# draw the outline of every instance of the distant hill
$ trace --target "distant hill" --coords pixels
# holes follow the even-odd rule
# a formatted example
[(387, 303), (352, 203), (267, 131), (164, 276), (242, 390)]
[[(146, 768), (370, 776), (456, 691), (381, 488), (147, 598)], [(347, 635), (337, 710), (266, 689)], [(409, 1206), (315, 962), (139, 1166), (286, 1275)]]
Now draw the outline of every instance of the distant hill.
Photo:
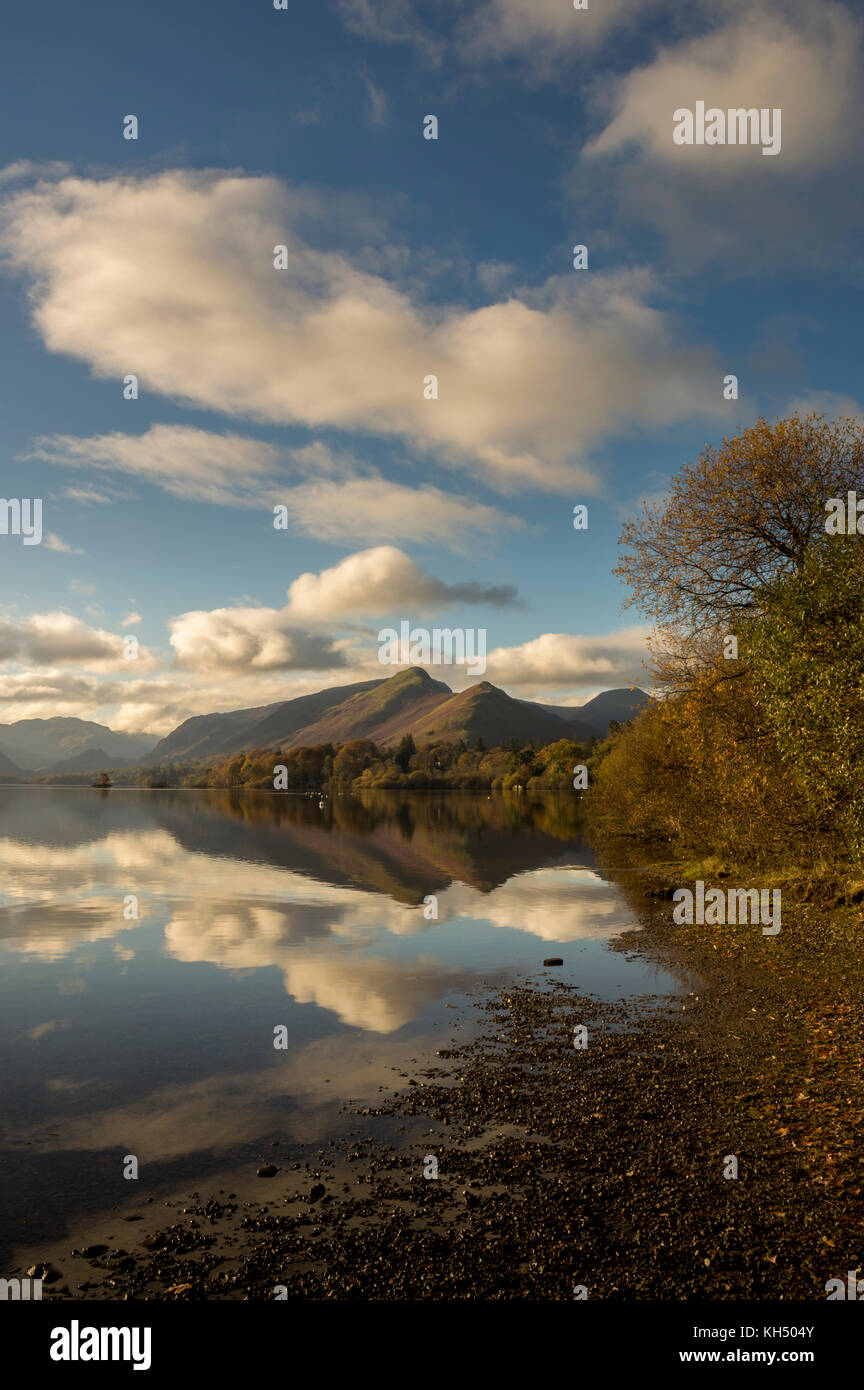
[(577, 724), (590, 730), (593, 736), (605, 737), (608, 731), (609, 723), (614, 720), (622, 724), (633, 719), (645, 708), (655, 701), (641, 689), (619, 688), (601, 693), (581, 707), (572, 707), (545, 705), (541, 707), (572, 724)]
[(288, 746), (288, 741), (296, 731), (324, 716), (329, 709), (335, 708), (353, 696), (384, 684), (386, 678), (330, 688), (291, 700), (230, 712), (190, 717), (155, 745), (150, 762), (159, 763), (211, 756), (224, 756), (249, 749), (280, 745)]
[(118, 764), (139, 761), (149, 754), (155, 742), (153, 736), (116, 733), (102, 724), (70, 717), (54, 717), (46, 719), (28, 719), (0, 726), (0, 752), (18, 765), (18, 776), (51, 772), (57, 764), (82, 755), (98, 756), (99, 761)]
[(104, 770), (120, 768), (138, 763), (142, 759), (121, 758), (110, 754), (102, 748), (88, 748), (70, 758), (53, 763), (49, 769), (42, 770), (46, 775), (59, 776), (70, 773), (83, 773), (100, 772)]
[(0, 752), (0, 778), (22, 779), (26, 778), (28, 774), (9, 758)]

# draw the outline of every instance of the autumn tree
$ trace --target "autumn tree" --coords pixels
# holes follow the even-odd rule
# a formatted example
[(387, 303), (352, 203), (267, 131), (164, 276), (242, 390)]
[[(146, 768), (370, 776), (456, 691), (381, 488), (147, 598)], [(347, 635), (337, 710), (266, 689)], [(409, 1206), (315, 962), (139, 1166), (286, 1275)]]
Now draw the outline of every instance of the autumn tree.
[(848, 419), (830, 422), (815, 412), (802, 419), (797, 415), (771, 423), (762, 418), (716, 448), (709, 446), (674, 478), (668, 495), (660, 504), (643, 504), (641, 514), (626, 524), (621, 535), (622, 558), (615, 572), (627, 581), (632, 591), (630, 602), (665, 628), (682, 629), (686, 634), (730, 628), (739, 616), (752, 612), (756, 593), (784, 574), (800, 572), (809, 546), (824, 533), (827, 500), (853, 490), (864, 491), (864, 422)]
[(859, 859), (864, 851), (864, 793), (860, 773), (864, 755), (864, 542), (856, 536), (823, 536), (810, 549), (799, 572), (778, 581), (760, 595), (760, 617), (745, 627), (741, 640), (755, 694), (774, 730), (781, 757), (816, 828), (828, 832), (840, 825), (852, 851)]

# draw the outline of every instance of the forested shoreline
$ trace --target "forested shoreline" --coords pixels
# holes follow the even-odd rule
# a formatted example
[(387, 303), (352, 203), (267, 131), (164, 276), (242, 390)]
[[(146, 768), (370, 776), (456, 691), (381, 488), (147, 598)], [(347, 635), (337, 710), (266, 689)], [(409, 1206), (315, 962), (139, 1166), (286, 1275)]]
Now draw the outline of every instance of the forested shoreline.
[[(864, 424), (813, 415), (757, 424), (705, 453), (675, 478), (667, 499), (624, 527), (619, 573), (630, 585), (633, 603), (654, 620), (654, 680), (664, 698), (598, 748), (585, 808), (596, 832), (666, 849), (670, 857), (714, 858), (720, 864), (829, 873), (839, 865), (864, 877), (864, 786), (860, 774), (864, 742), (864, 569), (860, 529), (864, 527)], [(853, 519), (843, 531), (837, 521), (841, 504)]]

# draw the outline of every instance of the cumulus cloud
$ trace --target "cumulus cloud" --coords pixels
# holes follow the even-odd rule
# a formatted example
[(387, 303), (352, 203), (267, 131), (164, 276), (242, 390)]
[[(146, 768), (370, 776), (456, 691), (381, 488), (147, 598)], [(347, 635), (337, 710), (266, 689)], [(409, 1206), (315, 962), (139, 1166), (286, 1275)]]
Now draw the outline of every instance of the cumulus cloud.
[(326, 670), (345, 665), (344, 653), (335, 649), (332, 638), (302, 632), (289, 627), (290, 617), (283, 609), (238, 607), (188, 612), (170, 621), (171, 643), (179, 665), (204, 672), (241, 671), (264, 672), (298, 670)]
[(395, 547), (383, 546), (349, 556), (320, 574), (304, 573), (291, 584), (285, 607), (239, 607), (184, 613), (171, 620), (171, 642), (179, 667), (202, 672), (243, 671), (256, 672), (326, 670), (347, 666), (346, 641), (307, 630), (325, 624), (337, 629), (358, 619), (409, 608), (426, 611), (461, 602), (484, 603), (499, 607), (512, 606), (518, 601), (513, 586), (488, 586), (473, 582), (450, 585), (429, 574)]
[[(120, 432), (88, 437), (56, 435), (39, 439), (27, 456), (60, 466), (129, 475), (182, 499), (226, 506), (269, 509), (282, 505), (290, 519), (291, 529), (319, 540), (370, 542), (410, 534), (416, 544), (435, 543), (462, 550), (482, 537), (520, 528), (523, 521), (492, 506), (429, 486), (413, 487), (386, 479), (369, 467), (361, 472), (352, 457), (335, 453), (319, 441), (289, 449), (237, 434), (222, 434), (187, 425), (154, 425), (138, 436)], [(66, 489), (80, 500), (108, 500), (86, 489)]]
[(337, 565), (318, 574), (306, 573), (299, 576), (288, 589), (288, 611), (295, 619), (312, 623), (337, 620), (356, 615), (375, 616), (393, 612), (397, 609), (427, 611), (460, 602), (487, 604), (498, 607), (512, 607), (518, 600), (513, 586), (487, 586), (474, 582), (449, 585), (423, 570), (403, 552), (393, 546), (381, 546), (345, 557)]
[[(0, 661), (27, 661), (39, 665), (72, 664), (96, 671), (128, 672), (132, 661), (124, 656), (124, 640), (122, 636), (88, 626), (70, 614), (59, 611), (33, 615), (24, 619), (0, 618)], [(134, 664), (137, 671), (150, 669), (157, 663), (144, 647), (139, 647), (139, 654)]]
[[(307, 243), (301, 231), (309, 200), (270, 178), (173, 171), (151, 177), (44, 181), (6, 196), (0, 238), (8, 267), (30, 282), (33, 320), (48, 349), (84, 359), (101, 376), (121, 377), (132, 361), (144, 388), (194, 406), (265, 421), (398, 437), (454, 466), (469, 468), (500, 488), (598, 489), (585, 454), (599, 438), (638, 425), (657, 426), (719, 414), (716, 365), (706, 348), (679, 340), (676, 324), (651, 302), (657, 288), (644, 272), (569, 274), (477, 309), (431, 303), (354, 264), (347, 254)], [(287, 270), (273, 269), (273, 247), (288, 247)], [(424, 380), (438, 377), (439, 399), (425, 399)]]
[[(647, 224), (661, 233), (678, 262), (690, 268), (713, 258), (727, 258), (731, 269), (753, 269), (789, 256), (832, 263), (860, 212), (858, 134), (864, 112), (861, 21), (844, 7), (827, 0), (817, 8), (797, 2), (785, 7), (728, 4), (720, 10), (720, 23), (708, 32), (662, 47), (647, 65), (627, 71), (612, 87), (610, 117), (602, 131), (585, 146), (572, 191), (580, 198), (589, 186), (596, 191), (598, 173), (605, 171), (609, 196), (603, 217)], [(674, 110), (695, 107), (698, 100), (708, 108), (781, 109), (781, 153), (766, 159), (759, 145), (676, 145), (672, 138)]]
[(594, 636), (547, 633), (518, 646), (497, 648), (488, 654), (486, 675), (490, 681), (519, 689), (523, 697), (530, 693), (551, 694), (557, 691), (601, 684), (605, 687), (626, 685), (635, 680), (645, 681), (646, 673), (642, 663), (648, 656), (647, 641), (652, 629), (642, 625), (634, 625), (615, 632)]

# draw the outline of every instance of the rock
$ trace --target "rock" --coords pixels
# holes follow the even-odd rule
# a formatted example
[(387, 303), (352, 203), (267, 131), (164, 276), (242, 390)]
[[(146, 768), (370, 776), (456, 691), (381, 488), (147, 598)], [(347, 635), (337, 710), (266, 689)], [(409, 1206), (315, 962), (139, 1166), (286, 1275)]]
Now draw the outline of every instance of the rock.
[(82, 1248), (80, 1255), (87, 1259), (96, 1258), (108, 1252), (109, 1246), (102, 1244), (95, 1244)]
[(62, 1277), (61, 1273), (49, 1264), (43, 1262), (32, 1266), (26, 1270), (27, 1277), (39, 1279), (44, 1283), (54, 1283)]
[(310, 1202), (316, 1202), (326, 1195), (326, 1187), (322, 1184), (315, 1184), (312, 1188), (309, 1195)]
[(265, 1178), (271, 1178), (276, 1176), (279, 1171), (279, 1167), (269, 1164), (262, 1167), (257, 1170), (257, 1176)]
[(552, 957), (544, 959), (543, 964), (545, 966), (556, 966), (563, 965), (563, 959), (558, 957)]

